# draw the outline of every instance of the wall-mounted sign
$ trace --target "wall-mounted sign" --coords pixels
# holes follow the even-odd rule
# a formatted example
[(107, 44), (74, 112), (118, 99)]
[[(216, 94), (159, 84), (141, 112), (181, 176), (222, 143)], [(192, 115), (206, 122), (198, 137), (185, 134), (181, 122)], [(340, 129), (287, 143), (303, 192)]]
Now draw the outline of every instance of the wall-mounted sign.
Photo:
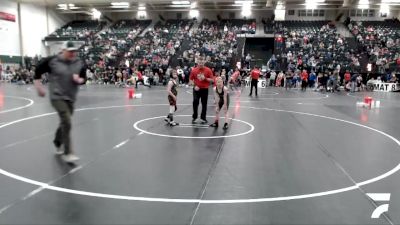
[(398, 92), (400, 89), (400, 85), (396, 83), (387, 83), (379, 82), (375, 82), (370, 85), (373, 85), (373, 89), (374, 91), (383, 92)]
[[(258, 82), (257, 86), (259, 87), (257, 88), (265, 88), (267, 87), (267, 83), (265, 79), (259, 79)], [(250, 87), (251, 85), (251, 81), (249, 77), (248, 77), (244, 79), (245, 83), (245, 87)]]
[(16, 21), (16, 19), (15, 15), (3, 12), (0, 12), (0, 20), (4, 20), (14, 22)]

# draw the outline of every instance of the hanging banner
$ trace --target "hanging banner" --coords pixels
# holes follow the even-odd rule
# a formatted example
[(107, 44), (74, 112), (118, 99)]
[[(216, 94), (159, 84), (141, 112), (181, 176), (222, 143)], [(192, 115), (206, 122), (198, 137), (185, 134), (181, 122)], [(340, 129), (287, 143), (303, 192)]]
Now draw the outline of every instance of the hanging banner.
[(16, 19), (15, 15), (3, 12), (0, 12), (0, 20), (5, 20), (7, 21), (16, 22)]

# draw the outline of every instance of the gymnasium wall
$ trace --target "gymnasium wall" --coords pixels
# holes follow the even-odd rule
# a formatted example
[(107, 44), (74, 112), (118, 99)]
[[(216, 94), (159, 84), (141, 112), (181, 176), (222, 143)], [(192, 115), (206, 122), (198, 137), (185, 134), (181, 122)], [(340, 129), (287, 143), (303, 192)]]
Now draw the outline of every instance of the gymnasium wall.
[(0, 55), (16, 56), (20, 55), (19, 32), (18, 23), (18, 7), (17, 3), (10, 1), (6, 0), (2, 0), (0, 6), (0, 12), (5, 13), (11, 14), (15, 16), (15, 22), (0, 19)]
[[(2, 12), (15, 15), (15, 22), (3, 20), (0, 20), (0, 55), (5, 56), (28, 56), (32, 57), (36, 55), (47, 56), (48, 54), (48, 50), (42, 41), (44, 37), (51, 33), (71, 20), (69, 17), (57, 14), (54, 10), (48, 9), (45, 5), (26, 3), (20, 3), (20, 22), (18, 19), (18, 3), (7, 0), (2, 0), (0, 6), (0, 12)], [(19, 23), (21, 26), (21, 36), (19, 30)]]
[(21, 16), (22, 36), (23, 54), (32, 57), (38, 55), (47, 56), (49, 52), (46, 50), (45, 43), (41, 41), (47, 36), (71, 20), (66, 17), (58, 14), (46, 7), (34, 4), (27, 4), (23, 3), (25, 4), (21, 4)]
[(22, 40), (23, 54), (31, 57), (36, 55), (42, 55), (42, 56), (46, 55), (46, 50), (44, 45), (42, 42), (43, 38), (47, 35), (47, 28), (46, 7), (29, 4), (21, 4), (21, 20), (22, 36)]
[[(198, 22), (206, 18), (210, 20), (217, 20), (217, 15), (220, 15), (222, 19), (228, 19), (232, 18), (237, 19), (244, 19), (240, 11), (201, 11), (198, 17), (197, 16)], [(153, 12), (147, 12), (147, 15), (145, 19), (149, 19), (157, 21), (160, 20), (159, 15), (163, 16), (166, 19), (177, 19), (177, 15), (179, 12), (182, 16), (182, 19), (193, 19), (189, 15), (189, 11), (173, 12), (168, 12), (157, 11)], [(115, 21), (123, 19), (139, 19), (136, 12), (124, 12), (122, 13), (104, 13), (109, 17)], [(272, 10), (261, 10), (259, 11), (253, 11), (253, 14), (248, 18), (252, 19), (256, 19), (261, 22), (262, 17), (266, 17), (266, 18), (271, 16), (273, 12)]]
[[(294, 15), (289, 15), (288, 10), (286, 10), (284, 17), (285, 20), (302, 20), (306, 21), (321, 20), (335, 20), (337, 16), (341, 13), (343, 14), (342, 21), (349, 15), (349, 9), (335, 9), (325, 10), (324, 16), (299, 16), (298, 11), (302, 9), (294, 9)], [(234, 18), (237, 19), (242, 19), (243, 17), (240, 11), (201, 11), (199, 16), (197, 17), (200, 22), (204, 17), (215, 21), (218, 14), (224, 19)], [(177, 15), (179, 12), (182, 16), (182, 19), (190, 19), (189, 11), (173, 12), (169, 12), (156, 11), (152, 12), (147, 12), (146, 19), (159, 20), (159, 15), (161, 15), (166, 19), (177, 19)], [(358, 16), (350, 17), (354, 20), (382, 20), (389, 19), (393, 17), (397, 17), (400, 18), (400, 12), (391, 10), (387, 17), (380, 17), (379, 9), (375, 9), (374, 17), (366, 17)], [(104, 13), (115, 21), (122, 19), (141, 19), (137, 17), (137, 12), (124, 12), (120, 13)], [(268, 10), (254, 10), (248, 18), (255, 19), (259, 22), (261, 22), (262, 17), (266, 18), (270, 17), (273, 13), (272, 9)]]

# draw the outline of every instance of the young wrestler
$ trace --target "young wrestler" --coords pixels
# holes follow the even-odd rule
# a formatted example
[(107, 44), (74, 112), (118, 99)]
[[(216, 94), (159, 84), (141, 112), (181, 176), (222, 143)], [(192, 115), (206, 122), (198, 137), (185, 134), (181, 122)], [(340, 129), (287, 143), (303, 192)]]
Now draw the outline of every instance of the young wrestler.
[(229, 97), (228, 88), (224, 86), (222, 77), (218, 77), (216, 80), (216, 87), (214, 87), (214, 93), (216, 105), (216, 113), (215, 122), (209, 126), (217, 128), (218, 126), (219, 116), (219, 112), (223, 109), (225, 113), (225, 122), (223, 128), (224, 130), (228, 129), (228, 117), (229, 101)]
[(171, 76), (167, 86), (168, 98), (170, 106), (169, 109), (169, 113), (165, 119), (165, 121), (169, 123), (170, 126), (175, 126), (180, 124), (176, 122), (173, 119), (173, 114), (177, 109), (177, 89), (178, 85), (177, 83), (178, 75), (176, 70), (173, 70), (171, 74)]
[(239, 82), (240, 82), (239, 78), (240, 74), (239, 68), (236, 68), (234, 73), (231, 76), (228, 81), (228, 88), (229, 86), (231, 90), (235, 90), (234, 89), (233, 87), (237, 87)]

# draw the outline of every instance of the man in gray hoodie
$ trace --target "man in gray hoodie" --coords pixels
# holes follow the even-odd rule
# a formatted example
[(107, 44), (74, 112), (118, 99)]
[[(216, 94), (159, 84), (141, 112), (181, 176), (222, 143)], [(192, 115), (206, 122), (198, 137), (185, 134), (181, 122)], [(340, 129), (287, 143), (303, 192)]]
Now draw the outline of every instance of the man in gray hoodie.
[[(85, 83), (85, 72), (86, 70), (84, 64), (77, 56), (77, 47), (73, 42), (67, 41), (61, 53), (55, 56), (46, 58), (39, 63), (35, 71), (34, 84), (39, 96), (44, 98), (45, 94), (45, 90), (41, 82), (41, 75), (48, 72), (49, 86), (49, 94), (52, 105), (59, 115), (60, 123), (55, 135), (55, 138), (53, 142), (57, 149), (56, 154), (61, 155), (63, 160), (69, 163), (79, 160), (79, 159), (72, 151), (70, 135), (71, 125), (71, 118), (74, 108), (74, 104), (78, 90), (78, 85)], [(64, 150), (61, 149), (62, 145), (64, 146)]]

